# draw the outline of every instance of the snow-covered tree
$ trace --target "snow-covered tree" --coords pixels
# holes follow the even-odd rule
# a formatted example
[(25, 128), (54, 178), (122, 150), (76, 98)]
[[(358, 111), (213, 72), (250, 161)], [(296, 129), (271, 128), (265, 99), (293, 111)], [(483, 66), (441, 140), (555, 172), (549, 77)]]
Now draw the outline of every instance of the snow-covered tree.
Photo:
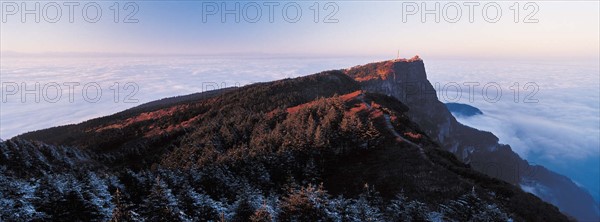
[(452, 221), (508, 221), (508, 216), (500, 209), (494, 204), (490, 204), (478, 197), (478, 196), (473, 187), (472, 191), (465, 194), (460, 197), (456, 200), (452, 200), (447, 204), (441, 206), (442, 211), (445, 220)]
[(180, 216), (180, 212), (177, 203), (176, 199), (173, 195), (170, 190), (163, 181), (162, 182), (158, 176), (156, 182), (152, 187), (149, 196), (145, 200), (141, 210), (147, 221), (181, 221)]
[(2, 171), (0, 169), (0, 221), (16, 221), (23, 220), (30, 221), (43, 218), (44, 214), (36, 210), (33, 204), (33, 202), (36, 198), (34, 194), (36, 188), (37, 188), (36, 184), (32, 184), (11, 178), (7, 178), (2, 175)]
[(355, 207), (358, 219), (362, 221), (380, 221), (384, 218), (380, 208), (383, 206), (383, 202), (378, 192), (372, 187), (365, 183), (363, 193), (361, 193), (355, 203)]
[(180, 207), (192, 220), (197, 221), (219, 221), (221, 216), (220, 213), (224, 211), (224, 207), (218, 202), (211, 199), (208, 195), (196, 192), (190, 187), (183, 187), (179, 196)]
[(417, 200), (413, 200), (409, 201), (404, 195), (403, 193), (399, 193), (393, 200), (391, 200), (386, 210), (387, 215), (389, 221), (425, 221), (429, 216), (429, 211), (426, 205), (422, 203)]

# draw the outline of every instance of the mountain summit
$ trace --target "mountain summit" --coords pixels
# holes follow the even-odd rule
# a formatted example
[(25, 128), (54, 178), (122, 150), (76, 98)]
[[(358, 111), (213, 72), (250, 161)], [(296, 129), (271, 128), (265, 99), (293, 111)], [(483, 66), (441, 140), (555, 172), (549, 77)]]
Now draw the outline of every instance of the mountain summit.
[(452, 115), (444, 104), (438, 100), (436, 92), (426, 76), (424, 61), (417, 57), (412, 58), (414, 59), (385, 61), (358, 66), (345, 70), (345, 73), (359, 82), (362, 88), (368, 91), (390, 95), (398, 99), (409, 107), (408, 116), (416, 123), (436, 142), (440, 144), (442, 148), (452, 153), (463, 162), (468, 164), (478, 171), (518, 186), (526, 187), (536, 195), (544, 200), (557, 206), (564, 212), (582, 221), (596, 221), (600, 219), (599, 206), (588, 193), (566, 177), (553, 172), (541, 166), (531, 165), (513, 152), (509, 145), (499, 144), (496, 136), (489, 132), (482, 131), (460, 124)]
[[(79, 124), (63, 126), (27, 133), (0, 143), (0, 205), (0, 219), (8, 220), (217, 221), (509, 221), (569, 221), (558, 208), (517, 187), (527, 180), (542, 183), (535, 175), (526, 177), (499, 176), (487, 173), (475, 161), (513, 161), (513, 157), (525, 163), (505, 145), (499, 145), (493, 135), (460, 125), (437, 99), (426, 77), (423, 62), (418, 58), (369, 64), (344, 70), (329, 71), (307, 76), (156, 101), (109, 116), (90, 120)], [(569, 183), (551, 180), (562, 186)]]

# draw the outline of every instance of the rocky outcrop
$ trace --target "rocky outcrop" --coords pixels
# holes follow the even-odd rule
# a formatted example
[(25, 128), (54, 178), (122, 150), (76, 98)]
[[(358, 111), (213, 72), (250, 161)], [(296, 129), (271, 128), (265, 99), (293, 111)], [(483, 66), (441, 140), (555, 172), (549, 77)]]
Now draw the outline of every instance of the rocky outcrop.
[(581, 221), (596, 221), (600, 220), (599, 208), (589, 193), (579, 187), (569, 179), (540, 166), (531, 165), (516, 154), (509, 145), (499, 144), (496, 136), (489, 132), (482, 131), (460, 124), (452, 115), (443, 103), (438, 100), (435, 89), (427, 78), (423, 60), (418, 59), (385, 61), (355, 67), (345, 70), (345, 73), (360, 82), (362, 88), (367, 91), (381, 93), (395, 97), (410, 107), (408, 114), (413, 121), (420, 125), (425, 132), (445, 149), (453, 153), (461, 160), (477, 170), (494, 177), (522, 187), (546, 201), (559, 207), (563, 212), (576, 218)]
[(458, 118), (463, 117), (470, 117), (483, 114), (483, 112), (477, 108), (469, 105), (468, 104), (454, 103), (447, 103), (445, 104), (448, 109), (453, 115), (454, 116)]

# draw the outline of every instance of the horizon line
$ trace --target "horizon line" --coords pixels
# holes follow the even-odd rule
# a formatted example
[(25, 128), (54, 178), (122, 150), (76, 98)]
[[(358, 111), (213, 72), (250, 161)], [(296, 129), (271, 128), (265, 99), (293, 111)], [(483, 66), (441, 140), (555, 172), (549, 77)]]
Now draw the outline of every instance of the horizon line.
[(35, 52), (21, 52), (9, 50), (0, 50), (0, 58), (21, 57), (31, 57), (35, 58), (52, 56), (53, 57), (69, 58), (72, 57), (86, 58), (103, 57), (245, 57), (268, 58), (276, 57), (283, 58), (332, 58), (375, 57), (382, 58), (389, 57), (385, 60), (393, 60), (399, 58), (411, 58), (414, 56), (420, 56), (423, 60), (434, 59), (462, 60), (466, 59), (473, 60), (518, 60), (522, 59), (533, 60), (564, 60), (568, 61), (577, 60), (593, 60), (600, 63), (600, 54), (592, 56), (587, 55), (577, 56), (560, 56), (560, 55), (541, 57), (537, 56), (503, 56), (499, 55), (493, 56), (449, 54), (441, 55), (431, 55), (421, 56), (421, 54), (403, 55), (399, 57), (393, 53), (379, 53), (351, 54), (343, 54), (305, 53), (277, 53), (255, 52), (232, 52), (210, 53), (142, 53), (120, 52), (95, 52), (91, 51), (85, 52), (68, 51), (62, 52), (57, 51)]

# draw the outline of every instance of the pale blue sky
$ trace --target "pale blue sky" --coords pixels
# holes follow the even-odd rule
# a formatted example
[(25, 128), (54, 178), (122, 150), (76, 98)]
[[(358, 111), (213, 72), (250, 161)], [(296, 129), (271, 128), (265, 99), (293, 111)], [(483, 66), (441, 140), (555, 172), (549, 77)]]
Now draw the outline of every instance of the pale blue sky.
[[(138, 1), (139, 11), (134, 17), (140, 20), (137, 24), (113, 23), (113, 11), (109, 8), (114, 2), (103, 0), (100, 4), (103, 13), (99, 23), (87, 23), (81, 14), (84, 3), (75, 8), (74, 23), (68, 22), (67, 6), (61, 6), (62, 16), (57, 23), (48, 23), (42, 18), (40, 23), (34, 23), (34, 15), (28, 15), (26, 24), (20, 21), (20, 11), (15, 15), (7, 15), (4, 1), (2, 12), (7, 21), (1, 23), (1, 51), (33, 53), (48, 52), (84, 52), (162, 54), (274, 54), (344, 56), (353, 55), (395, 55), (397, 50), (401, 50), (401, 55), (407, 57), (417, 54), (428, 57), (498, 58), (502, 57), (597, 58), (599, 53), (599, 1), (568, 2), (564, 1), (537, 2), (539, 11), (533, 16), (539, 23), (528, 24), (521, 22), (534, 8), (524, 9), (525, 2), (520, 2), (520, 23), (513, 22), (514, 12), (510, 8), (515, 2), (498, 2), (502, 10), (502, 16), (497, 24), (485, 22), (482, 12), (486, 1), (475, 7), (474, 24), (468, 21), (468, 9), (463, 2), (457, 2), (461, 6), (462, 18), (456, 23), (449, 23), (442, 18), (440, 23), (435, 23), (433, 15), (429, 15), (426, 23), (420, 22), (420, 14), (409, 15), (406, 22), (402, 22), (403, 12), (402, 1), (351, 1), (337, 2), (338, 12), (332, 17), (340, 22), (327, 24), (322, 21), (334, 8), (323, 9), (326, 2), (320, 2), (319, 24), (313, 21), (314, 12), (309, 8), (316, 1), (299, 1), (303, 15), (297, 23), (286, 22), (282, 14), (283, 5), (290, 2), (281, 2), (274, 10), (274, 23), (269, 22), (267, 6), (260, 2), (262, 16), (257, 23), (246, 22), (242, 16), (239, 24), (234, 22), (234, 16), (229, 15), (225, 23), (220, 22), (220, 14), (207, 16), (208, 22), (203, 24), (203, 3), (195, 1)], [(120, 21), (129, 11), (123, 10), (124, 3), (120, 3)], [(441, 11), (451, 2), (439, 2)], [(248, 16), (253, 16), (255, 9), (248, 6)], [(455, 14), (455, 9), (448, 7), (449, 18)], [(496, 16), (492, 7), (487, 13), (490, 18)], [(241, 10), (250, 2), (239, 2)], [(435, 3), (429, 1), (425, 7), (433, 8)], [(226, 6), (234, 8), (234, 2), (228, 1)], [(290, 18), (296, 14), (291, 7)], [(42, 9), (49, 2), (41, 2)], [(49, 12), (52, 16), (54, 9), (50, 7)], [(216, 1), (220, 9), (222, 2)], [(34, 7), (33, 3), (27, 3), (29, 7)], [(421, 9), (421, 2), (417, 2)]]

